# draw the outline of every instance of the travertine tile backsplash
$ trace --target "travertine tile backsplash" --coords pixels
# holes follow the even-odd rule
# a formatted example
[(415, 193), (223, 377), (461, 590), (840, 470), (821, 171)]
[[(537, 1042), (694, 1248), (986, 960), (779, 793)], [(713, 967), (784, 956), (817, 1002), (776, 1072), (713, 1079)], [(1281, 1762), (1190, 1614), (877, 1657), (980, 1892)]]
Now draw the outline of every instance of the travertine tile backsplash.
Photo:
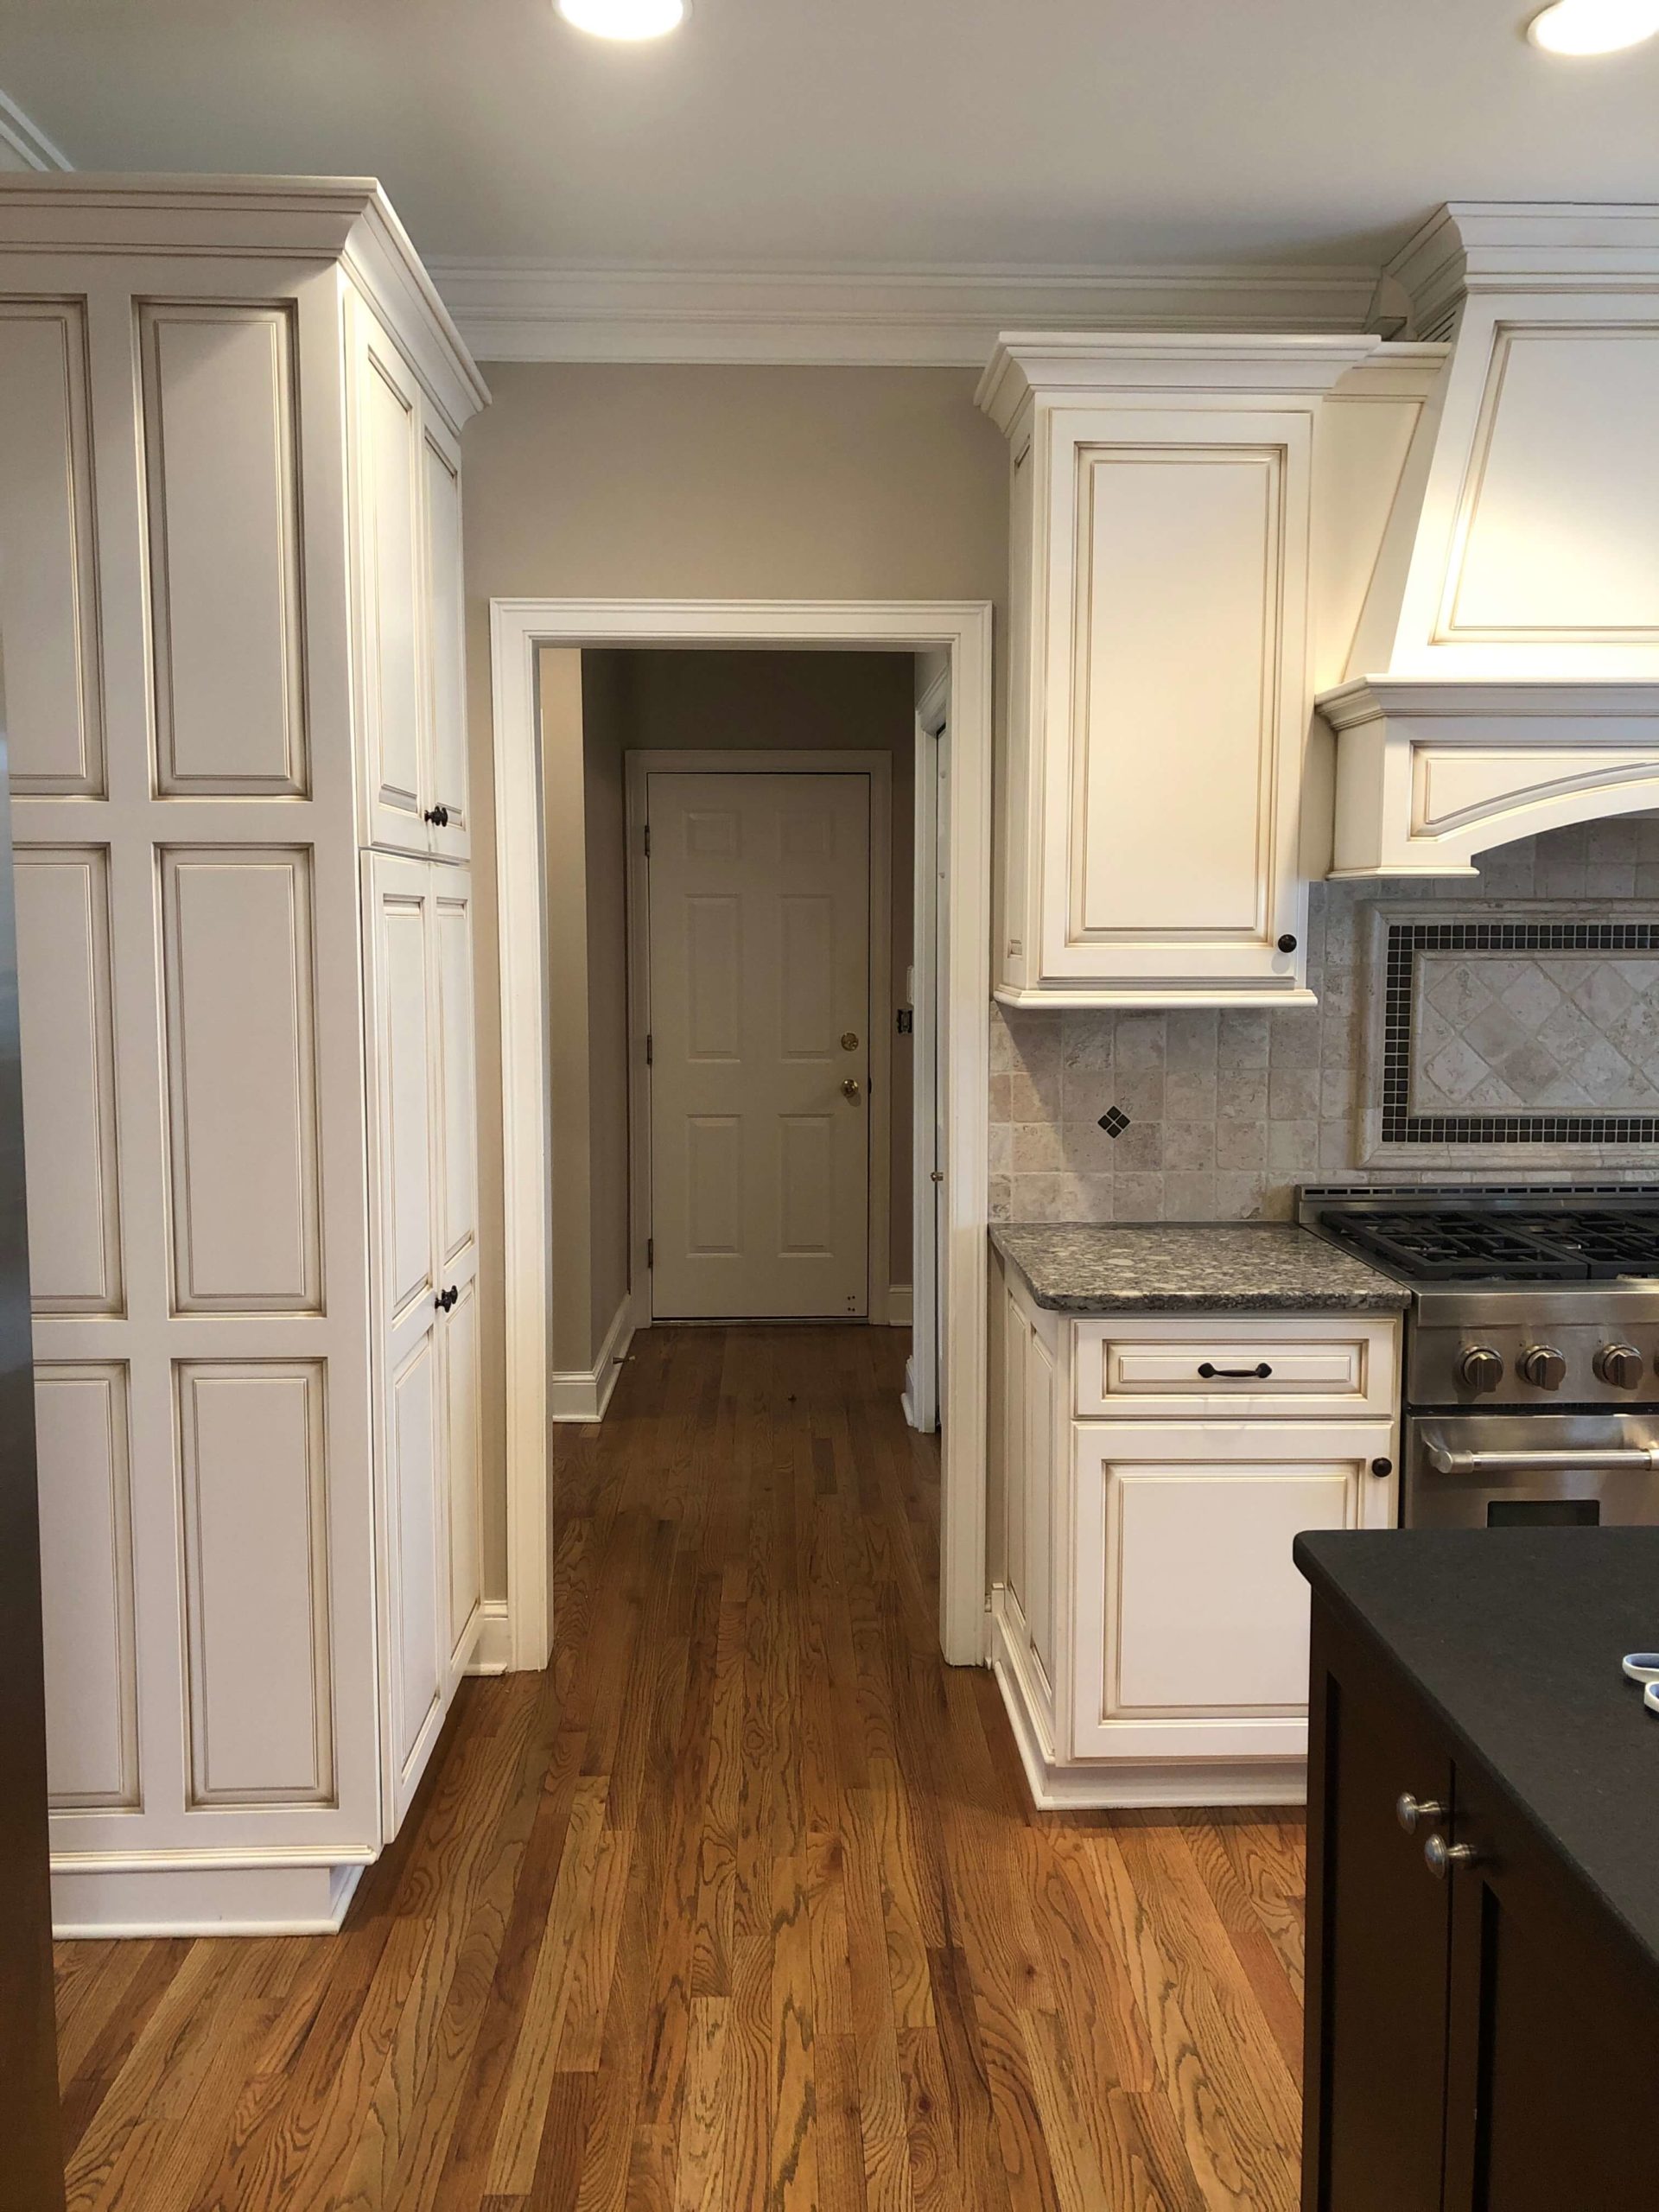
[[(1360, 1170), (1357, 1088), (1365, 1060), (1362, 910), (1376, 901), (1659, 900), (1659, 816), (1597, 823), (1498, 849), (1481, 859), (1481, 879), (1314, 886), (1309, 918), (1308, 981), (1320, 1004), (1281, 1010), (1045, 1013), (993, 1007), (991, 1045), (991, 1218), (1080, 1221), (1286, 1218), (1298, 1183), (1316, 1179), (1414, 1179), (1410, 1166)], [(1461, 1157), (1456, 1168), (1425, 1158), (1419, 1179), (1440, 1181), (1482, 1176), (1659, 1175), (1659, 1147), (1644, 1163), (1617, 1168), (1540, 1147), (1522, 1171)], [(1097, 1124), (1112, 1106), (1129, 1120), (1115, 1138)]]

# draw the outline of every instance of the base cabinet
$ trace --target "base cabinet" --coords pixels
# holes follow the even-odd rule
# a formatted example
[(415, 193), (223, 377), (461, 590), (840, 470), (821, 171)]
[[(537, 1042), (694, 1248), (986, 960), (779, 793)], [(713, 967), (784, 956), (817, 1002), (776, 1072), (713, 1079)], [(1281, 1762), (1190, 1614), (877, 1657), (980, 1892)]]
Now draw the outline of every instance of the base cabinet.
[[(1304, 2212), (1624, 2212), (1659, 2201), (1651, 2120), (1650, 2046), (1658, 1995), (1569, 1891), (1519, 1813), (1457, 1753), (1402, 1675), (1315, 1600), (1312, 1640)], [(1432, 1835), (1467, 1845), (1476, 1856), (1437, 1879), (1425, 1856)], [(1409, 1834), (1395, 1807), (1408, 1794), (1424, 1810)]]
[(1015, 1269), (994, 1276), (1000, 1345), (992, 1543), (993, 1655), (1036, 1800), (1044, 1804), (1160, 1805), (1299, 1801), (1306, 1778), (1308, 1599), (1291, 1553), (1302, 1531), (1392, 1525), (1397, 1515), (1395, 1433), (1392, 1403), (1395, 1324), (1332, 1316), (1177, 1316), (1080, 1320), (1038, 1308)]

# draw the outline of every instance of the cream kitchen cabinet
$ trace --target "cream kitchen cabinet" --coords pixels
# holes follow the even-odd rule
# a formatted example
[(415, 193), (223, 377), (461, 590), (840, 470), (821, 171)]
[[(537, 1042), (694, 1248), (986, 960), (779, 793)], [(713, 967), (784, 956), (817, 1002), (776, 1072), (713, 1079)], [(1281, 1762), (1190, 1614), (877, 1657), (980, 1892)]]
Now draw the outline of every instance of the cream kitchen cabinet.
[(1192, 1315), (1083, 1319), (1039, 1308), (1015, 1267), (1000, 1262), (993, 1275), (1001, 1357), (991, 1592), (993, 1659), (1034, 1797), (1040, 1805), (1145, 1806), (1299, 1802), (1306, 1787), (1308, 1601), (1290, 1556), (1294, 1536), (1308, 1529), (1391, 1526), (1396, 1516), (1394, 1320), (1370, 1317)]
[(1059, 1006), (1280, 1004), (1305, 1001), (1306, 889), (1300, 852), (1302, 795), (1312, 702), (1309, 553), (1316, 426), (1325, 394), (1377, 345), (1370, 338), (1057, 336), (1005, 337), (980, 387), (980, 402), (1011, 439), (1013, 506), (1009, 695), (1007, 739), (998, 766), (997, 996), (1007, 1004)]
[(480, 1626), (470, 962), (463, 818), (414, 858), (365, 856), (363, 846), (404, 826), (365, 796), (404, 778), (425, 805), (461, 790), (457, 436), (485, 391), (384, 198), (370, 185), (29, 176), (0, 181), (0, 595), (13, 779), (43, 1539), (54, 1907), (65, 1933), (329, 1929), (406, 1807)]
[(355, 295), (347, 302), (352, 341), (351, 403), (356, 461), (353, 486), (359, 607), (359, 709), (364, 758), (365, 842), (383, 849), (460, 859), (468, 852), (463, 683), (460, 456), (455, 435), (424, 394), (411, 366), (367, 303)]

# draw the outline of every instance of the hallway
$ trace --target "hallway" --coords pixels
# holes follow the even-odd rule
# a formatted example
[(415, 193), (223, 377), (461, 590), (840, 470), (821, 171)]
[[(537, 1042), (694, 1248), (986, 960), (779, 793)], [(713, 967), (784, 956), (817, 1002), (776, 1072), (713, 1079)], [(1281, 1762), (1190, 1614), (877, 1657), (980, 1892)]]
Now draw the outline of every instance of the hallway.
[(938, 1451), (906, 1430), (899, 1410), (902, 1332), (829, 1328), (656, 1329), (640, 1336), (604, 1427), (560, 1434), (556, 1656), (547, 1675), (469, 1682), (400, 1840), (366, 1876), (339, 1938), (62, 1945), (59, 2000), (72, 2212), (593, 2211), (626, 2205), (656, 2212), (852, 2212), (1293, 2207), (1298, 2200), (1301, 1829), (1294, 1816), (1033, 1815), (991, 1676), (942, 1666), (934, 1625)]

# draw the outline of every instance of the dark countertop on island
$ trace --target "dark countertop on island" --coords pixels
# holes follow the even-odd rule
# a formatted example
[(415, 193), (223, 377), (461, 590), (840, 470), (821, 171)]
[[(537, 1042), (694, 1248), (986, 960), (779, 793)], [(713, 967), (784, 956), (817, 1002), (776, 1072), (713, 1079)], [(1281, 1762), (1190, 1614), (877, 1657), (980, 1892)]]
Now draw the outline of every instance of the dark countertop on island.
[(1301, 1313), (1397, 1314), (1409, 1301), (1407, 1287), (1324, 1239), (1290, 1224), (995, 1224), (991, 1231), (996, 1248), (1022, 1274), (1039, 1307), (1077, 1314), (1187, 1313)]
[(1659, 1717), (1644, 1709), (1641, 1688), (1622, 1675), (1624, 1654), (1659, 1648), (1659, 1528), (1306, 1533), (1296, 1540), (1294, 1556), (1306, 1578), (1341, 1620), (1382, 1647), (1466, 1754), (1488, 1773), (1573, 1880), (1589, 1891), (1648, 1966), (1659, 1972)]

